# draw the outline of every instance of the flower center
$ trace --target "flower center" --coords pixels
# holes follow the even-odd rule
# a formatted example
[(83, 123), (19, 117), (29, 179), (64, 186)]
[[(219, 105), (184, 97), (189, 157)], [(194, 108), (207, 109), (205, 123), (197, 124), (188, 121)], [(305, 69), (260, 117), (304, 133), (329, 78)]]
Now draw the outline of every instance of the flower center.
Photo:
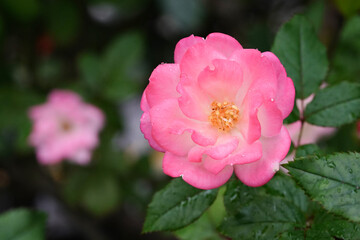
[(60, 126), (62, 131), (65, 132), (69, 132), (73, 127), (71, 123), (67, 121), (65, 121), (65, 120), (61, 122), (61, 126)]
[(222, 103), (215, 101), (213, 101), (211, 105), (212, 112), (211, 113), (209, 117), (209, 121), (213, 124), (212, 125), (220, 130), (225, 132), (230, 130), (233, 128), (239, 117), (239, 110), (234, 103), (229, 102), (225, 101)]

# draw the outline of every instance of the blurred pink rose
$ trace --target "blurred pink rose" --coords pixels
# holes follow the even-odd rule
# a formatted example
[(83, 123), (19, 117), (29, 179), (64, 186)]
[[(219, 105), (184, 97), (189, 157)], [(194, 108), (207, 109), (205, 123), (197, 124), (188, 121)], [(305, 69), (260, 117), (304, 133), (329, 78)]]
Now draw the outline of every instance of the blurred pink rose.
[[(335, 133), (336, 129), (337, 128), (329, 127), (325, 127), (317, 126), (304, 122), (304, 126), (303, 127), (300, 141), (299, 142), (299, 138), (301, 127), (301, 122), (300, 120), (293, 123), (286, 125), (285, 125), (288, 130), (292, 140), (294, 144), (294, 146), (299, 146), (307, 144), (311, 144), (315, 143), (319, 140), (324, 137), (330, 136)], [(302, 99), (297, 99), (296, 103), (302, 117), (303, 113), (302, 107), (303, 108), (305, 108), (313, 99), (315, 94), (311, 94), (308, 98), (304, 99), (302, 105), (301, 103)], [(323, 88), (326, 86), (324, 85), (321, 87)]]
[(262, 53), (254, 49), (245, 49), (233, 38), (227, 35), (219, 33), (212, 33), (205, 39), (199, 37), (191, 36), (180, 40), (175, 49), (175, 64), (161, 64), (155, 69), (150, 77), (150, 82), (143, 94), (141, 108), (144, 112), (141, 119), (141, 129), (145, 137), (154, 149), (164, 152), (163, 169), (166, 174), (173, 177), (181, 176), (188, 183), (198, 188), (209, 189), (219, 187), (229, 179), (234, 171), (238, 178), (247, 185), (256, 187), (267, 183), (279, 168), (279, 163), (286, 155), (289, 149), (291, 141), (287, 130), (283, 125), (283, 119), (289, 115), (293, 107), (295, 91), (292, 80), (287, 77), (285, 70), (277, 57), (270, 52)]
[(54, 164), (59, 162), (64, 159), (80, 164), (86, 164), (90, 161), (92, 149), (96, 147), (98, 143), (98, 132), (102, 129), (104, 122), (104, 117), (101, 111), (97, 108), (89, 104), (84, 103), (79, 95), (71, 91), (55, 90), (50, 93), (47, 103), (32, 107), (29, 111), (29, 115), (33, 122), (33, 128), (29, 140), (30, 144), (37, 148), (37, 157), (40, 163), (45, 164)]

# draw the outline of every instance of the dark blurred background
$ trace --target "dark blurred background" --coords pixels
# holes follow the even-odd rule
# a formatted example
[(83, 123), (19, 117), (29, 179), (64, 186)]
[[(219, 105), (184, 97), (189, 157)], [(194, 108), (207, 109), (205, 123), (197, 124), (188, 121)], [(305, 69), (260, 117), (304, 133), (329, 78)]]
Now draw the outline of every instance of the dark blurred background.
[[(339, 76), (344, 76), (358, 82), (360, 46), (356, 56), (338, 54), (340, 35), (344, 24), (358, 12), (360, 5), (358, 0), (311, 1), (299, 0), (0, 0), (0, 204), (0, 213), (20, 206), (41, 210), (48, 214), (46, 239), (56, 240), (109, 239), (177, 239), (170, 233), (140, 235), (147, 207), (153, 194), (170, 180), (161, 171), (161, 155), (150, 150), (139, 129), (141, 111), (139, 107), (141, 94), (146, 86), (152, 70), (161, 62), (173, 62), (173, 52), (176, 44), (179, 40), (192, 34), (205, 37), (212, 32), (221, 32), (233, 36), (246, 48), (256, 48), (262, 51), (270, 50), (275, 34), (281, 25), (295, 14), (301, 13), (309, 17), (323, 43), (327, 46), (332, 65), (336, 67), (347, 61), (350, 70), (330, 72), (330, 82), (336, 82)], [(80, 94), (84, 100), (101, 108), (106, 116), (106, 125), (100, 136), (100, 144), (94, 153), (91, 164), (84, 167), (65, 162), (55, 166), (42, 166), (37, 163), (34, 150), (28, 146), (27, 138), (31, 130), (31, 123), (26, 113), (30, 106), (45, 102), (47, 94), (54, 88), (72, 90)], [(349, 125), (341, 129), (335, 137), (323, 143), (323, 148), (344, 151), (359, 149), (355, 125)], [(177, 233), (180, 239), (193, 239), (185, 234)], [(209, 236), (202, 239), (222, 239), (221, 236)], [(348, 139), (339, 144), (341, 138)]]

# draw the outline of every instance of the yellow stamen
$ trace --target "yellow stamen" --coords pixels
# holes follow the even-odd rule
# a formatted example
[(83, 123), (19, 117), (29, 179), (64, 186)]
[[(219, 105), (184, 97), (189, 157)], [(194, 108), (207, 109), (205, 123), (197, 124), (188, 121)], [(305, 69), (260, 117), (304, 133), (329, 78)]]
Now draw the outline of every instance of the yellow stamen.
[(222, 103), (215, 101), (211, 103), (211, 109), (212, 111), (209, 117), (209, 121), (213, 124), (212, 125), (222, 131), (226, 132), (231, 130), (234, 126), (238, 120), (239, 116), (239, 110), (235, 104), (230, 102), (225, 101)]
[(62, 121), (61, 124), (61, 129), (65, 132), (66, 132), (70, 131), (73, 127), (71, 123), (67, 121)]

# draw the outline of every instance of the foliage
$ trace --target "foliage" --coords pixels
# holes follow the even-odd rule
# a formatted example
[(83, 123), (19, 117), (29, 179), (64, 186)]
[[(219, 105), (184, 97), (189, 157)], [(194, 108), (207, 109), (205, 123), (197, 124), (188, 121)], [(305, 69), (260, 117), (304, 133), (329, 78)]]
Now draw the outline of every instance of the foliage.
[[(224, 197), (224, 203), (226, 210), (226, 214), (218, 228), (220, 233), (232, 239), (359, 239), (360, 230), (359, 191), (360, 185), (358, 174), (360, 163), (360, 157), (358, 153), (332, 153), (329, 148), (324, 147), (325, 141), (322, 146), (311, 144), (295, 147), (295, 160), (283, 166), (289, 171), (290, 176), (279, 173), (268, 183), (262, 187), (254, 188), (249, 187), (234, 179), (228, 183)], [(307, 106), (303, 104), (297, 105), (285, 122), (290, 123), (300, 120), (302, 125), (306, 122), (320, 126), (328, 126), (337, 127), (356, 122), (360, 116), (359, 89), (356, 72), (358, 68), (352, 67), (360, 49), (357, 43), (357, 16), (352, 19), (345, 25), (334, 60), (334, 69), (330, 70), (329, 86), (319, 88), (326, 78), (328, 63), (325, 46), (319, 40), (312, 24), (315, 24), (318, 32), (321, 25), (321, 19), (314, 12), (323, 10), (323, 5), (314, 5), (312, 10), (306, 13), (310, 20), (303, 16), (296, 16), (282, 26), (276, 36), (272, 50), (279, 58), (283, 64), (289, 76), (293, 79), (296, 90), (296, 98), (302, 100), (315, 93), (313, 100)], [(209, 233), (209, 239), (219, 239), (219, 236), (214, 234), (206, 212), (201, 218), (184, 229), (179, 236), (185, 238), (192, 233), (196, 236), (203, 237), (195, 228), (206, 229)], [(148, 212), (144, 229), (149, 229), (148, 221), (153, 215)], [(352, 55), (353, 59), (348, 58), (349, 65), (338, 59)], [(338, 76), (347, 74), (348, 79), (339, 79)], [(347, 49), (348, 55), (341, 53), (341, 49)], [(172, 225), (179, 224), (184, 225), (182, 220)], [(159, 202), (154, 199), (150, 206)], [(330, 147), (333, 140), (328, 140)], [(208, 207), (208, 203), (202, 207)]]
[[(360, 239), (360, 154), (359, 120), (360, 116), (360, 3), (356, 0), (310, 1), (290, 1), (280, 6), (276, 1), (239, 1), (95, 0), (73, 1), (1, 0), (0, 5), (0, 178), (0, 239), (19, 239), (23, 240), (42, 239), (173, 239), (173, 235), (182, 240), (267, 239)], [(294, 144), (292, 149), (295, 160), (281, 166), (280, 170), (270, 182), (258, 188), (250, 188), (234, 178), (219, 189), (202, 190), (191, 187), (180, 178), (169, 181), (161, 172), (159, 165), (162, 155), (149, 151), (138, 128), (140, 115), (139, 102), (140, 94), (147, 83), (150, 73), (161, 61), (172, 62), (174, 43), (191, 34), (202, 36), (218, 31), (232, 35), (246, 48), (250, 47), (275, 52), (296, 87), (295, 107), (283, 124), (300, 123), (339, 128), (332, 137), (301, 146)], [(63, 163), (53, 166), (39, 166), (35, 153), (28, 145), (31, 123), (27, 115), (29, 107), (44, 103), (48, 93), (56, 88), (73, 90), (81, 95), (85, 101), (99, 107), (106, 116), (106, 124), (100, 136), (99, 146), (94, 151), (91, 164), (85, 166)], [(310, 96), (315, 96), (305, 107), (304, 100)]]
[(46, 214), (40, 212), (24, 209), (16, 209), (3, 213), (0, 217), (0, 238), (4, 240), (38, 240), (45, 239), (44, 235), (45, 229)]
[(297, 98), (304, 99), (317, 90), (321, 83), (324, 79), (327, 71), (328, 65), (326, 54), (326, 48), (321, 43), (317, 37), (312, 25), (310, 21), (306, 18), (302, 16), (296, 16), (291, 20), (282, 26), (276, 36), (272, 50), (278, 57), (283, 64), (289, 76), (294, 82)]
[(154, 197), (148, 208), (147, 217), (145, 222), (143, 231), (146, 232), (164, 230), (176, 230), (187, 225), (200, 217), (205, 210), (214, 202), (217, 194), (217, 190), (201, 190), (193, 187), (184, 182), (180, 177), (172, 181), (166, 188), (154, 195)]

